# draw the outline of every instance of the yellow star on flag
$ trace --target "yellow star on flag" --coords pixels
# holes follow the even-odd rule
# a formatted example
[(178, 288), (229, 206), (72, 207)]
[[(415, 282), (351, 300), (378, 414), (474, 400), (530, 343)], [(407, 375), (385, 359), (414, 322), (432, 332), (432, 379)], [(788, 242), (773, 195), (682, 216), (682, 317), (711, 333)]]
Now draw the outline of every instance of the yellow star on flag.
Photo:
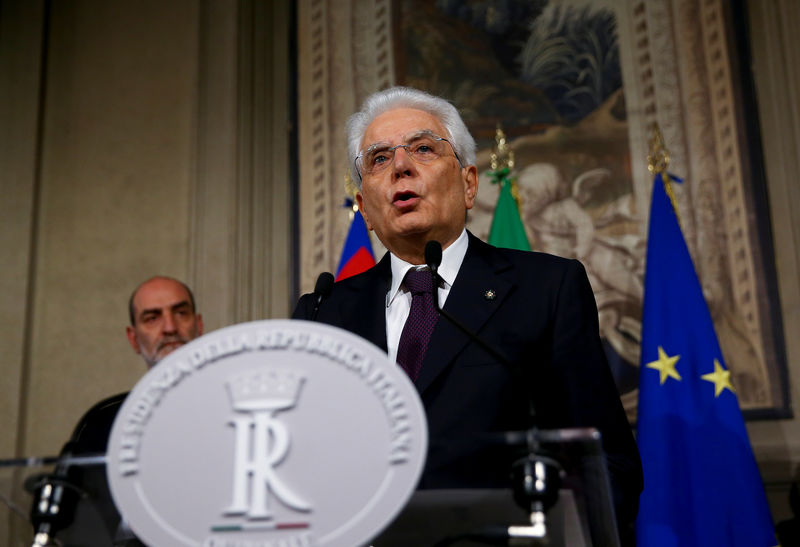
[(714, 359), (714, 365), (715, 371), (701, 376), (702, 379), (711, 382), (715, 384), (715, 398), (719, 396), (722, 391), (726, 388), (730, 389), (734, 394), (735, 392), (730, 380), (730, 371), (723, 368), (717, 359)]
[(659, 356), (658, 360), (648, 363), (646, 367), (658, 370), (660, 373), (660, 384), (663, 385), (668, 377), (681, 381), (681, 377), (675, 368), (676, 364), (680, 357), (680, 354), (672, 357), (668, 356), (661, 346), (658, 346), (658, 352)]

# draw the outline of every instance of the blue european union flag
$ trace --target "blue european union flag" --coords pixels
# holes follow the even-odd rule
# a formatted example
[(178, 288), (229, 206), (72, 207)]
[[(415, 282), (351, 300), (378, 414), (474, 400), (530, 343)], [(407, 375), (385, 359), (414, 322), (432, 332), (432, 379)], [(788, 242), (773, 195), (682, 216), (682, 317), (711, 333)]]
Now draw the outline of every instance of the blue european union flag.
[(644, 487), (636, 526), (638, 546), (766, 547), (777, 545), (772, 521), (761, 480), (729, 373), (725, 365), (707, 306), (674, 210), (660, 177), (656, 175), (651, 206), (645, 282), (637, 435), (644, 471)]

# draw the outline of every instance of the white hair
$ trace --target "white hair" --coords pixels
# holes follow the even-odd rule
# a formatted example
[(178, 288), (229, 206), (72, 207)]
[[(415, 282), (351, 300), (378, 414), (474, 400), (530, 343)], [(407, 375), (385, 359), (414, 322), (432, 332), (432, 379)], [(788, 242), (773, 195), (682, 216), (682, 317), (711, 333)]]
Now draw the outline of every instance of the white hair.
[(424, 111), (436, 117), (443, 125), (448, 135), (441, 135), (449, 140), (463, 166), (476, 165), (476, 144), (456, 108), (446, 100), (416, 89), (407, 87), (393, 87), (375, 93), (366, 98), (360, 110), (349, 117), (346, 123), (346, 131), (349, 163), (353, 181), (361, 189), (361, 180), (355, 166), (355, 160), (360, 151), (361, 142), (368, 127), (377, 116), (394, 109), (409, 108)]

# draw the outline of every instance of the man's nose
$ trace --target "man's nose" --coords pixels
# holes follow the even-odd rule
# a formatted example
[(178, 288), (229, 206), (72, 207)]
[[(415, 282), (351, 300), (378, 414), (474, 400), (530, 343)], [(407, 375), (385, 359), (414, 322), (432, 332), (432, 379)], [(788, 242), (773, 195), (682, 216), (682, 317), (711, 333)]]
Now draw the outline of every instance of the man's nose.
[(172, 333), (177, 331), (176, 322), (174, 316), (170, 313), (166, 313), (164, 316), (164, 320), (162, 324), (162, 331), (166, 333)]
[(402, 174), (407, 175), (411, 174), (415, 168), (415, 164), (406, 147), (399, 147), (395, 149), (393, 165), (394, 171), (396, 175)]

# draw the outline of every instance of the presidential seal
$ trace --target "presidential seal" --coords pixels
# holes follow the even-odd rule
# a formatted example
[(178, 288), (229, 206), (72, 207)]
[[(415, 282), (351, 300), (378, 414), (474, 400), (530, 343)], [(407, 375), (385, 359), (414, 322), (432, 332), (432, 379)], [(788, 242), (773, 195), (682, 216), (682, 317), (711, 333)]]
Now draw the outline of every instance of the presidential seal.
[(148, 372), (130, 393), (117, 416), (108, 445), (107, 472), (112, 494), (120, 512), (137, 536), (150, 546), (255, 547), (343, 546), (366, 544), (394, 519), (411, 496), (421, 474), (427, 449), (427, 429), (422, 404), (411, 381), (380, 349), (363, 339), (336, 327), (303, 321), (274, 320), (241, 324), (212, 332), (176, 350)]

